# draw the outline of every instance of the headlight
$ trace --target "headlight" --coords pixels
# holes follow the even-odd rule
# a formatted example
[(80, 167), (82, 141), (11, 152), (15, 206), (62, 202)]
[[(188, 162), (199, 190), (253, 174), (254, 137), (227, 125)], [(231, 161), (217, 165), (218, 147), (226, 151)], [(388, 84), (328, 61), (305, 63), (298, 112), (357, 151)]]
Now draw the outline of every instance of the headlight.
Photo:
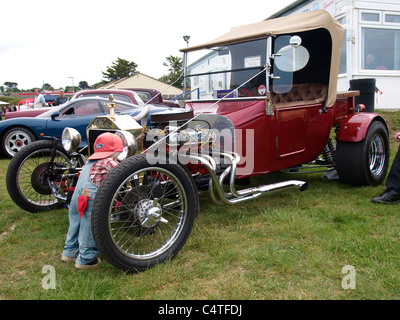
[(121, 161), (135, 154), (138, 148), (138, 144), (136, 139), (133, 134), (130, 133), (126, 131), (119, 130), (114, 133), (120, 137), (123, 143), (123, 152), (116, 158), (120, 161)]
[(62, 144), (64, 148), (67, 152), (72, 152), (74, 151), (80, 146), (81, 142), (81, 136), (79, 132), (76, 129), (67, 127), (63, 130), (62, 137)]

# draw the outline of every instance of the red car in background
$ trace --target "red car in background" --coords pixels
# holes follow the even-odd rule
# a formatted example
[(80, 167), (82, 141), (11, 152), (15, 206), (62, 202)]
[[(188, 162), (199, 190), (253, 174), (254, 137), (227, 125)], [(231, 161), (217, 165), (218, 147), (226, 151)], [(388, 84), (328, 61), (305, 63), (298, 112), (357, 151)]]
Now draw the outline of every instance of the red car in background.
[[(160, 106), (175, 107), (179, 108), (179, 104), (177, 102), (168, 100), (163, 100), (161, 93), (157, 90), (153, 89), (141, 88), (131, 88), (127, 89), (103, 89), (83, 90), (76, 93), (70, 100), (85, 97), (100, 97), (107, 98), (109, 94), (113, 94), (115, 100), (131, 103), (141, 106), (150, 101), (150, 104)], [(38, 115), (43, 113), (52, 107), (47, 107), (45, 108), (33, 109), (11, 112), (7, 112), (5, 115), (5, 120), (17, 117), (35, 117)]]

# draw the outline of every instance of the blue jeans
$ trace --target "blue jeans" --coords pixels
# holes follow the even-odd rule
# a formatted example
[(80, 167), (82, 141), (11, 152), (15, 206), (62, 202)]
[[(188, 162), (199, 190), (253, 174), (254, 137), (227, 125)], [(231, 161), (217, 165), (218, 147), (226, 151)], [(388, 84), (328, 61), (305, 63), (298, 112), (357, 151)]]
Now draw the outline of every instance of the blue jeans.
[(94, 260), (98, 255), (98, 250), (96, 247), (91, 228), (91, 209), (93, 201), (89, 199), (88, 205), (81, 218), (80, 217), (78, 212), (75, 208), (77, 207), (71, 204), (69, 212), (69, 223), (70, 223), (67, 235), (63, 252), (63, 256), (73, 257), (77, 256), (76, 263), (81, 264), (85, 264), (90, 262)]

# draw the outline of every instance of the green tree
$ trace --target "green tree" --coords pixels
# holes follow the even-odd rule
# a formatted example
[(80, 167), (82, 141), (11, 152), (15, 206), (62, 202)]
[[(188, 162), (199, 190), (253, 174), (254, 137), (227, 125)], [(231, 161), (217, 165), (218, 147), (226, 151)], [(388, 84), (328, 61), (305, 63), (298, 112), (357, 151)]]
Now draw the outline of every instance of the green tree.
[(118, 57), (116, 61), (112, 63), (112, 67), (107, 67), (107, 70), (104, 72), (102, 72), (104, 78), (109, 81), (115, 81), (123, 78), (132, 76), (138, 72), (136, 69), (138, 65), (136, 63), (125, 60)]
[(7, 81), (8, 82), (4, 82), (4, 85), (10, 88), (17, 87), (18, 85), (19, 84), (15, 82), (11, 82)]
[(95, 89), (99, 88), (99, 87), (104, 85), (107, 84), (107, 83), (108, 82), (103, 80), (99, 82), (94, 84), (93, 87)]
[(51, 85), (47, 83), (44, 83), (42, 89), (45, 90), (54, 90), (54, 87)]
[(90, 87), (87, 81), (80, 81), (78, 85), (80, 89), (86, 89), (90, 88)]
[(65, 92), (77, 92), (81, 89), (79, 87), (75, 86), (74, 87), (70, 86), (66, 86), (64, 89)]
[(5, 90), (10, 91), (15, 91), (16, 88), (17, 90), (18, 83), (14, 82), (10, 82), (6, 81), (8, 82), (4, 82), (4, 85), (8, 88)]
[(174, 83), (174, 86), (182, 89), (183, 87), (183, 78), (182, 81), (177, 81), (175, 84), (174, 82), (181, 76), (183, 68), (183, 62), (182, 58), (170, 55), (171, 56), (166, 57), (166, 61), (162, 63), (164, 66), (169, 67), (168, 72), (169, 70), (169, 73), (157, 79), (164, 82), (170, 84)]

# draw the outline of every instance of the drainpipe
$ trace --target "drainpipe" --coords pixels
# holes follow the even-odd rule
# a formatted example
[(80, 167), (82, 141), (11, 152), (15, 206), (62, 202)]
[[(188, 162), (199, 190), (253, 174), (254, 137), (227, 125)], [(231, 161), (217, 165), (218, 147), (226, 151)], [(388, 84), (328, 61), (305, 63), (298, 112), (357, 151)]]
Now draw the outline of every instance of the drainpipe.
[(355, 42), (354, 36), (353, 15), (353, 11), (354, 7), (353, 2), (355, 0), (347, 0), (346, 19), (346, 53), (347, 51), (346, 58), (346, 68), (348, 84), (353, 78), (353, 50)]

